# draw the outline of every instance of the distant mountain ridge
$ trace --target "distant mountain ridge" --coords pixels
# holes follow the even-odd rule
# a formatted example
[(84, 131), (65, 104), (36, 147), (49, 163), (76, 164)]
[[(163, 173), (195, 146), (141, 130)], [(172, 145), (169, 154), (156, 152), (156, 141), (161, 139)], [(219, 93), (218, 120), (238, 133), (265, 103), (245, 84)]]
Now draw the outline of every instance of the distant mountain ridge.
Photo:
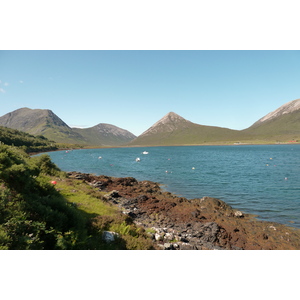
[(200, 125), (187, 120), (173, 112), (170, 112), (152, 125), (152, 126), (137, 137), (129, 131), (110, 124), (100, 123), (93, 127), (81, 129), (79, 128), (71, 128), (50, 110), (22, 108), (0, 117), (0, 126), (16, 129), (35, 135), (42, 135), (49, 139), (57, 142), (97, 146), (157, 146), (180, 145), (221, 144), (258, 143), (267, 143), (295, 141), (300, 141), (300, 99), (296, 99), (285, 104), (261, 118), (248, 128), (243, 130), (235, 130), (221, 127)]
[(226, 128), (210, 126), (206, 126), (193, 123), (172, 112), (167, 114), (134, 140), (130, 142), (130, 145), (142, 146), (143, 145), (186, 145), (209, 144), (226, 143), (234, 144), (247, 143), (270, 143), (279, 142), (300, 141), (300, 99), (296, 99), (285, 104), (274, 111), (261, 118), (248, 128), (243, 130), (234, 130)]
[(81, 129), (79, 128), (73, 128), (73, 130), (85, 138), (86, 143), (91, 145), (98, 144), (96, 145), (115, 146), (122, 145), (127, 143), (137, 137), (130, 132), (126, 130), (113, 125), (104, 123), (101, 123), (93, 127)]
[(6, 127), (22, 131), (30, 134), (37, 135), (42, 135), (49, 139), (57, 142), (68, 143), (84, 143), (84, 139), (70, 128), (69, 126), (50, 110), (44, 109), (39, 109), (21, 108), (0, 117), (0, 125)]
[(187, 120), (173, 112), (170, 112), (135, 139), (128, 144), (139, 146), (146, 145), (192, 145), (216, 142), (221, 141), (229, 141), (239, 139), (240, 132), (236, 130), (212, 126), (200, 125)]
[(99, 124), (91, 128), (79, 129), (70, 127), (55, 114), (51, 110), (43, 109), (37, 109), (21, 108), (0, 117), (0, 126), (2, 126), (18, 130), (35, 135), (42, 135), (49, 139), (59, 143), (64, 143), (88, 145), (99, 146), (118, 146), (127, 143), (136, 137), (136, 136), (125, 130), (109, 124)]
[(260, 119), (251, 126), (243, 131), (244, 133), (263, 140), (275, 140), (279, 142), (300, 140), (300, 99), (297, 99), (284, 104), (277, 109), (269, 113)]
[(59, 118), (50, 110), (37, 109), (33, 110), (25, 107), (26, 108), (21, 108), (9, 113), (5, 115), (0, 118), (2, 126), (19, 130), (26, 129), (29, 133), (34, 134), (38, 134), (42, 132), (44, 128), (40, 128), (45, 124), (42, 123), (48, 124), (52, 123), (54, 125), (70, 129), (70, 127)]
[(261, 125), (262, 123), (270, 121), (274, 119), (279, 118), (286, 114), (289, 114), (297, 111), (300, 110), (300, 99), (296, 99), (296, 100), (291, 101), (281, 106), (277, 109), (269, 113), (265, 116), (260, 119), (251, 126), (251, 127), (255, 127)]

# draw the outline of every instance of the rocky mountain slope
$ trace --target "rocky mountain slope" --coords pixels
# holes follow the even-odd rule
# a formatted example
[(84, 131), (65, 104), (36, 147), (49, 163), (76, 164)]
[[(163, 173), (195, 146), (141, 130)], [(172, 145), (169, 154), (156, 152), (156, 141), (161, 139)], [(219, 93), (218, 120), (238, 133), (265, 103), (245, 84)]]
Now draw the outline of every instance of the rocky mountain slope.
[(200, 125), (187, 120), (173, 112), (167, 114), (147, 130), (137, 137), (128, 131), (109, 124), (105, 124), (101, 123), (93, 127), (83, 129), (75, 128), (71, 128), (58, 117), (50, 110), (22, 108), (0, 117), (0, 126), (6, 127), (19, 130), (36, 135), (42, 135), (51, 140), (58, 142), (84, 145), (101, 146), (119, 146), (123, 145), (134, 146), (158, 146), (181, 145), (218, 144), (249, 143), (270, 143), (279, 142), (300, 141), (300, 98), (285, 104), (263, 117), (248, 128), (243, 130), (234, 130), (220, 127)]
[(69, 128), (66, 124), (49, 110), (36, 109), (34, 110), (27, 108), (21, 108), (0, 117), (0, 122), (1, 126), (24, 131), (31, 134), (38, 134), (42, 133), (43, 129), (44, 129), (45, 125), (52, 123), (54, 125), (61, 127)]
[(110, 124), (101, 123), (93, 127), (82, 129), (77, 128), (73, 128), (73, 130), (85, 138), (86, 143), (90, 145), (116, 146), (127, 143), (137, 137), (130, 132), (126, 130)]
[(132, 145), (195, 145), (199, 144), (230, 143), (270, 143), (281, 142), (300, 141), (300, 99), (296, 99), (285, 104), (263, 117), (248, 128), (244, 130), (233, 130), (225, 128), (210, 126), (206, 126), (193, 123), (172, 112), (170, 112), (129, 144)]
[(241, 137), (240, 131), (224, 128), (211, 126), (207, 126), (196, 124), (185, 119), (173, 112), (170, 112), (130, 143), (130, 145), (188, 145), (219, 142), (220, 141), (238, 141)]
[(300, 140), (300, 99), (296, 99), (285, 104), (261, 118), (251, 126), (243, 131), (246, 134), (258, 139), (266, 140), (276, 140), (280, 142), (295, 140), (293, 141)]
[(0, 117), (0, 126), (2, 126), (18, 130), (35, 135), (41, 135), (56, 142), (62, 143), (79, 144), (85, 145), (106, 146), (104, 145), (116, 146), (121, 145), (130, 141), (136, 137), (129, 132), (125, 130), (109, 124), (100, 124), (91, 128), (81, 129), (76, 129), (70, 127), (50, 110), (37, 109), (21, 108)]
[(5, 115), (0, 118), (0, 125), (6, 127), (19, 130), (30, 134), (37, 135), (42, 135), (51, 140), (54, 140), (55, 142), (72, 143), (83, 143), (84, 139), (80, 135), (75, 132), (65, 123), (56, 115), (50, 110), (37, 109), (21, 108)]
[(292, 113), (300, 110), (300, 99), (297, 99), (286, 103), (277, 109), (269, 113), (265, 116), (260, 119), (251, 126), (253, 127), (257, 127), (263, 124), (264, 123), (269, 122), (275, 119), (277, 119), (283, 116), (283, 115), (290, 114)]

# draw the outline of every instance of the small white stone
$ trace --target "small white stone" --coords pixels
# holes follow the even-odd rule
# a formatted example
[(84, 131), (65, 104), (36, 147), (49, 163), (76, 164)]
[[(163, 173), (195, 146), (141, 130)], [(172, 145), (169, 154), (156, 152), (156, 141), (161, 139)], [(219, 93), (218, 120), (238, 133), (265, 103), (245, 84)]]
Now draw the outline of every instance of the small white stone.
[(242, 217), (243, 215), (243, 213), (241, 211), (237, 211), (233, 214), (237, 217)]

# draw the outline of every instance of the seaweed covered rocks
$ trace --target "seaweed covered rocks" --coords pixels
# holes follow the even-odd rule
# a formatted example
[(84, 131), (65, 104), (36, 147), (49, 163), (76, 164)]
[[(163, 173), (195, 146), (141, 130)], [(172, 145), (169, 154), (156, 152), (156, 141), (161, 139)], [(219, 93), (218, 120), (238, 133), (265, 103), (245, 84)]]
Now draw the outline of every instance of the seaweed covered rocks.
[(229, 205), (219, 199), (208, 197), (189, 200), (183, 197), (179, 197), (163, 190), (158, 183), (147, 181), (138, 181), (133, 177), (117, 178), (71, 172), (68, 176), (82, 180), (104, 193), (103, 199), (117, 206), (138, 225), (144, 227), (160, 249), (171, 250), (246, 250), (255, 249), (259, 250), (286, 249), (300, 249), (300, 230), (276, 223), (260, 221), (253, 216), (234, 209)]

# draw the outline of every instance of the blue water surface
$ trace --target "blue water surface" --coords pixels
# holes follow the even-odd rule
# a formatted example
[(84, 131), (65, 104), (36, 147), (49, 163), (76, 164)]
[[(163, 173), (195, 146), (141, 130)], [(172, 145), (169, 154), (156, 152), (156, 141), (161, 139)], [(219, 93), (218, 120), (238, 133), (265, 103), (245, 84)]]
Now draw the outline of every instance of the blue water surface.
[[(149, 180), (161, 183), (166, 190), (189, 199), (207, 196), (218, 198), (235, 208), (245, 212), (257, 215), (260, 220), (273, 221), (300, 228), (300, 145), (235, 145), (233, 146), (190, 146), (168, 147), (122, 148), (112, 148), (49, 152), (52, 161), (65, 171), (74, 171), (119, 177), (134, 177), (139, 180)], [(140, 157), (140, 162), (136, 162), (136, 157)], [(143, 150), (150, 153), (142, 154)]]

